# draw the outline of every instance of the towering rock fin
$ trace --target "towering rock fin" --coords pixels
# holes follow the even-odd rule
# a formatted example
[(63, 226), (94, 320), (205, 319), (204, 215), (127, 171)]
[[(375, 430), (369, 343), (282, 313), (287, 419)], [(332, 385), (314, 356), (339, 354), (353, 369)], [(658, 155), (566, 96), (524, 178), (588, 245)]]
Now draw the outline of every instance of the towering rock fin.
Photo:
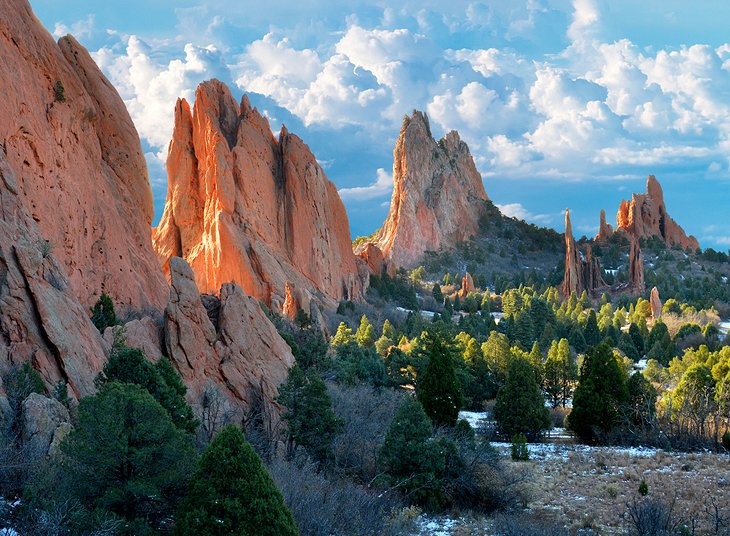
[(176, 107), (174, 135), (168, 155), (168, 196), (160, 224), (154, 233), (154, 246), (166, 272), (171, 256), (180, 255), (191, 265), (200, 292), (216, 293), (225, 282), (237, 282), (244, 291), (280, 311), (286, 299), (287, 284), (303, 295), (307, 293), (325, 305), (334, 307), (340, 299), (360, 299), (367, 285), (367, 268), (353, 255), (347, 214), (335, 187), (329, 180), (306, 144), (283, 125), (277, 139), (272, 133), (268, 121), (253, 108), (245, 95), (236, 105), (228, 88), (216, 79), (198, 86), (192, 115), (184, 103)]
[(454, 130), (437, 142), (432, 136), (428, 117), (422, 112), (414, 111), (412, 115), (405, 117), (394, 150), (393, 177), (394, 185), (389, 214), (374, 241), (387, 263), (408, 268), (418, 264), (426, 250), (437, 250), (450, 247), (477, 234), (480, 219), (485, 213), (487, 198), (482, 180), (467, 146)]

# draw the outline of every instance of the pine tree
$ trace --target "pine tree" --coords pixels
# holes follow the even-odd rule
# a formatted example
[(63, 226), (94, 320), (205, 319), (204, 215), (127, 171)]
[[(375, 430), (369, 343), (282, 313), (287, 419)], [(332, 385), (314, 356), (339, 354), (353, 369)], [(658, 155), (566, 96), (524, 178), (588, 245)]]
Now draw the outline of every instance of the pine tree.
[(203, 453), (190, 485), (190, 492), (177, 516), (175, 534), (182, 536), (221, 536), (226, 535), (255, 536), (297, 536), (299, 532), (290, 512), (284, 503), (283, 497), (256, 453), (236, 426), (228, 425), (218, 432), (211, 443)]
[(542, 386), (544, 379), (544, 364), (545, 358), (540, 350), (539, 345), (537, 341), (535, 341), (532, 346), (529, 356), (529, 360), (533, 368), (537, 380), (539, 385)]
[(398, 408), (388, 430), (384, 441), (379, 451), (379, 460), (383, 469), (393, 484), (401, 487), (412, 500), (417, 503), (435, 506), (441, 501), (441, 490), (442, 484), (440, 477), (445, 468), (445, 459), (439, 451), (437, 443), (431, 440), (432, 426), (424, 409), (418, 401), (409, 397)]
[(614, 356), (611, 348), (606, 343), (601, 343), (587, 354), (582, 367), (578, 384), (573, 399), (573, 408), (567, 419), (568, 425), (582, 440), (592, 442), (600, 439), (618, 425), (620, 416), (628, 401), (628, 391), (625, 374)]
[(550, 427), (550, 418), (549, 411), (545, 407), (544, 400), (534, 373), (533, 367), (526, 359), (516, 358), (511, 361), (508, 371), (507, 382), (498, 392), (494, 412), (495, 419), (499, 430), (505, 436), (510, 438), (517, 434), (524, 434), (529, 438), (535, 439)]
[(335, 336), (331, 338), (330, 345), (334, 347), (345, 345), (349, 344), (355, 341), (355, 338), (352, 329), (348, 327), (346, 323), (343, 320), (339, 325)]
[(462, 390), (456, 375), (454, 365), (454, 349), (445, 339), (433, 333), (425, 332), (421, 338), (418, 352), (419, 356), (426, 364), (423, 371), (418, 375), (416, 385), (416, 393), (419, 401), (434, 424), (451, 426), (455, 424), (462, 405)]
[(369, 348), (373, 346), (377, 337), (375, 330), (371, 323), (369, 321), (366, 315), (362, 314), (361, 321), (359, 327), (355, 335), (355, 339), (359, 346), (363, 348)]
[(629, 327), (628, 333), (634, 346), (640, 357), (645, 354), (645, 342), (644, 337), (639, 326), (635, 323), (631, 323)]
[(386, 319), (383, 324), (382, 335), (394, 341), (397, 339), (397, 335), (392, 325), (388, 319)]
[(600, 342), (601, 338), (600, 330), (599, 329), (595, 310), (591, 309), (585, 324), (583, 331), (585, 341), (588, 347), (592, 347), (596, 345)]
[(570, 345), (574, 348), (577, 353), (583, 353), (587, 350), (588, 346), (585, 340), (582, 329), (576, 323), (573, 327), (569, 333), (568, 338)]
[(303, 448), (316, 460), (320, 463), (327, 461), (332, 455), (332, 444), (336, 435), (342, 427), (341, 420), (333, 413), (332, 402), (324, 382), (314, 368), (305, 372), (295, 364), (289, 371), (287, 381), (280, 386), (277, 401), (286, 408), (282, 418), (287, 423), (288, 451), (290, 458), (294, 453), (295, 447), (299, 446)]
[(440, 286), (438, 283), (434, 283), (432, 290), (432, 293), (433, 297), (436, 301), (439, 304), (443, 303), (443, 301), (444, 297)]
[(532, 318), (528, 310), (523, 310), (516, 315), (515, 330), (517, 341), (522, 344), (525, 348), (529, 347), (535, 339), (534, 328)]
[(196, 431), (198, 423), (189, 404), (185, 400), (186, 388), (177, 372), (166, 357), (161, 357), (157, 363), (153, 364), (147, 360), (142, 349), (123, 347), (113, 349), (96, 383), (99, 387), (111, 382), (118, 382), (138, 385), (146, 390), (167, 410), (176, 426), (185, 431), (191, 433)]
[(176, 427), (165, 409), (144, 389), (137, 385), (112, 382), (102, 387), (96, 395), (84, 398), (79, 403), (79, 422), (60, 445), (65, 457), (65, 468), (73, 497), (86, 507), (113, 513), (134, 525), (133, 533), (146, 533), (157, 528), (174, 510), (185, 489), (196, 455), (191, 436)]
[(91, 309), (92, 314), (91, 321), (102, 335), (106, 328), (117, 325), (118, 321), (115, 312), (114, 305), (110, 297), (105, 293), (102, 294), (95, 304)]

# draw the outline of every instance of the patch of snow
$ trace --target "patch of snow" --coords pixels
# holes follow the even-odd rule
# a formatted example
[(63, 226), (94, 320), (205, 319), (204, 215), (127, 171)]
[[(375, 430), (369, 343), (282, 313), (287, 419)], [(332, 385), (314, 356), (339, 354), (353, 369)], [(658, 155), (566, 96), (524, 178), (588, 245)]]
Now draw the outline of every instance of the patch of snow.
[[(563, 443), (528, 443), (528, 450), (532, 459), (541, 460), (554, 460), (559, 459), (563, 461), (568, 461), (571, 454), (575, 453), (588, 454), (594, 454), (602, 452), (617, 454), (625, 454), (632, 457), (641, 457), (648, 458), (654, 456), (658, 451), (658, 449), (645, 447), (623, 447), (593, 446), (577, 444)], [(499, 452), (508, 455), (511, 453), (511, 443), (501, 442), (492, 442), (491, 445), (496, 448)]]
[(477, 430), (487, 424), (489, 417), (489, 412), (460, 411), (458, 415), (459, 419), (467, 421), (473, 429)]
[(719, 323), (719, 330), (721, 334), (726, 335), (727, 335), (730, 330), (730, 321), (724, 321)]
[(500, 322), (504, 317), (504, 313), (500, 312), (492, 312), (491, 315), (494, 320), (496, 324), (499, 324)]

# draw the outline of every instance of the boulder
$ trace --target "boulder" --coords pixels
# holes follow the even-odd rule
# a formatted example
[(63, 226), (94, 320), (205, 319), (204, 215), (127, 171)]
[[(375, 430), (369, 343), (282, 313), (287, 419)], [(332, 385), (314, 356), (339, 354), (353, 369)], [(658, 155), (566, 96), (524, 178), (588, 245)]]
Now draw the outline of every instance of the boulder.
[[(71, 426), (71, 421), (68, 409), (58, 401), (33, 392), (23, 403), (22, 410), (21, 441), (32, 455), (47, 455), (55, 441), (57, 445), (61, 441), (58, 437), (67, 433)], [(58, 431), (63, 427), (64, 431)]]

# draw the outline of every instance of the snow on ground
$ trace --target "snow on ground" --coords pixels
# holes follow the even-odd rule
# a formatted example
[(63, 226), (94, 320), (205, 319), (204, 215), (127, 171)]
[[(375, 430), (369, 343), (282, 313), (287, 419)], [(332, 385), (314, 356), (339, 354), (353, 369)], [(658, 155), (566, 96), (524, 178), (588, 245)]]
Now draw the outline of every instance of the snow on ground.
[[(427, 319), (431, 319), (435, 316), (436, 312), (432, 311), (423, 310), (419, 311), (422, 317)], [(409, 309), (398, 306), (396, 309), (401, 312), (406, 313), (411, 313), (415, 311)]]
[(457, 417), (462, 420), (466, 420), (475, 431), (482, 427), (489, 423), (489, 414), (486, 412), (460, 411)]
[[(648, 458), (654, 456), (658, 451), (657, 449), (645, 447), (628, 447), (592, 446), (567, 443), (529, 443), (528, 448), (531, 458), (537, 460), (552, 460), (559, 459), (564, 461), (568, 461), (571, 454), (575, 453), (588, 454), (595, 454), (603, 452), (615, 454), (626, 454), (632, 457), (644, 457)], [(511, 451), (511, 443), (503, 442), (493, 442), (490, 444), (501, 453), (509, 455)]]
[(440, 518), (434, 518), (427, 516), (420, 516), (416, 524), (417, 527), (414, 536), (449, 536), (452, 534), (452, 530), (457, 524), (457, 520), (448, 517)]
[(721, 334), (726, 335), (727, 335), (730, 330), (730, 321), (724, 321), (719, 323), (719, 330)]

